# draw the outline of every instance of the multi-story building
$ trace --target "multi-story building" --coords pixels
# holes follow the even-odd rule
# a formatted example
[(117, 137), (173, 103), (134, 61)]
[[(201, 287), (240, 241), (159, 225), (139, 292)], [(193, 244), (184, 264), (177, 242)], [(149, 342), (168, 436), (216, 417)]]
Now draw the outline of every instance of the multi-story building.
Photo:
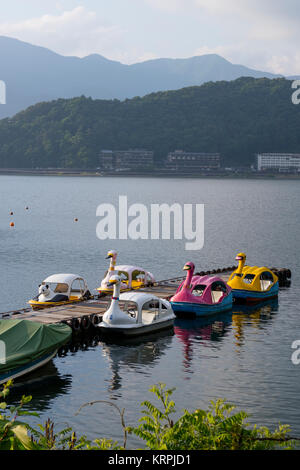
[(299, 171), (300, 173), (300, 154), (284, 153), (264, 153), (256, 155), (257, 170), (260, 171), (272, 170), (276, 170), (280, 172)]
[(166, 166), (174, 170), (184, 170), (188, 171), (207, 170), (219, 170), (221, 166), (221, 158), (219, 153), (200, 153), (188, 152), (181, 150), (177, 150), (168, 154), (166, 162)]
[(115, 166), (114, 160), (115, 161), (113, 152), (110, 150), (102, 150), (100, 154), (100, 158), (99, 165), (101, 169), (106, 170), (113, 170)]
[(125, 151), (114, 151), (116, 169), (119, 170), (127, 169), (131, 170), (140, 169), (152, 169), (154, 160), (154, 152), (149, 150), (141, 149), (132, 149)]
[(100, 154), (100, 168), (104, 170), (114, 170), (118, 171), (131, 170), (152, 169), (154, 161), (154, 152), (149, 150), (141, 149), (131, 149), (127, 150), (119, 150), (115, 151), (107, 150), (102, 150)]

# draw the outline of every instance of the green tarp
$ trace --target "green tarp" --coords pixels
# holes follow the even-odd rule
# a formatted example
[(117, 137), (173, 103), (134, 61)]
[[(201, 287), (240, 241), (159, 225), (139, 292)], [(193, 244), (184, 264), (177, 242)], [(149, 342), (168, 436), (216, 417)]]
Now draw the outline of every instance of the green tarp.
[(72, 332), (71, 328), (67, 325), (63, 324), (54, 324), (46, 325), (26, 320), (16, 320), (9, 319), (5, 320), (0, 320), (0, 375), (12, 370), (23, 366), (38, 359), (46, 354), (53, 352), (68, 341), (71, 336)]

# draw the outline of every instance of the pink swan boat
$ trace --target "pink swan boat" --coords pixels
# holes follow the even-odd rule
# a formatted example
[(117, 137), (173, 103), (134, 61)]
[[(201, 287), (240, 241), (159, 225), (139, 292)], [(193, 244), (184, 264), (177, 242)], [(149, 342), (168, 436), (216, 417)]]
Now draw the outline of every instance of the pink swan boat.
[(194, 275), (195, 265), (191, 262), (187, 262), (183, 269), (188, 272), (187, 273), (186, 279), (181, 283), (177, 290), (175, 295), (170, 300), (174, 313), (178, 316), (183, 316), (191, 314), (194, 316), (205, 316), (226, 311), (232, 309), (233, 300), (232, 289), (220, 277), (205, 275), (207, 276)]

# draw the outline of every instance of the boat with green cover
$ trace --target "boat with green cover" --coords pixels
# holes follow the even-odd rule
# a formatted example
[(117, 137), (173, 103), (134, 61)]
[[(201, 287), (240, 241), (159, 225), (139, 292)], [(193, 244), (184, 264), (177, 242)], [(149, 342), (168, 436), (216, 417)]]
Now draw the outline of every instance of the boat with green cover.
[(66, 343), (71, 338), (72, 332), (71, 328), (65, 324), (43, 324), (26, 320), (5, 319), (0, 321), (0, 385), (11, 379), (15, 379), (31, 372), (42, 366), (51, 360), (55, 355), (60, 347)]

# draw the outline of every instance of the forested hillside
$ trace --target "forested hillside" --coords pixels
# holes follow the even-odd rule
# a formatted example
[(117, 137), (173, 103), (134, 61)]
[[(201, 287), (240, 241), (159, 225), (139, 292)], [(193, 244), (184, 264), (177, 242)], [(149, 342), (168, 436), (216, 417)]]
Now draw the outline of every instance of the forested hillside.
[(156, 162), (162, 161), (169, 151), (177, 149), (199, 152), (221, 152), (225, 165), (246, 166), (253, 162), (254, 154), (258, 152), (300, 152), (300, 107), (293, 104), (291, 100), (292, 93), (291, 82), (285, 79), (265, 79), (241, 78), (230, 82), (210, 82), (198, 87), (190, 87), (175, 91), (153, 93), (141, 98), (135, 98), (123, 101), (115, 100), (94, 100), (85, 97), (41, 103), (31, 107), (12, 118), (0, 120), (0, 167), (5, 168), (42, 168), (55, 167), (94, 168), (98, 166), (99, 152), (103, 149), (113, 149), (146, 148), (155, 152)]

